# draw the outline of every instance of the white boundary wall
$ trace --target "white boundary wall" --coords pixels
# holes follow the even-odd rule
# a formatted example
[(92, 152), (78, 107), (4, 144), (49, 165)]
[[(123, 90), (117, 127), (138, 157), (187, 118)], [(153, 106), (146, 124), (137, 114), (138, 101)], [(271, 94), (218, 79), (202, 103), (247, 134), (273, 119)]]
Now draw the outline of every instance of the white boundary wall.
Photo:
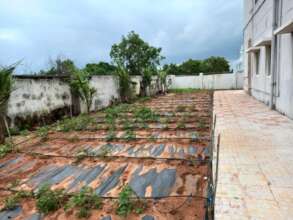
[[(20, 118), (24, 119), (29, 117), (32, 118), (37, 118), (44, 115), (47, 115), (56, 110), (60, 109), (69, 109), (72, 104), (72, 100), (70, 88), (68, 84), (64, 78), (57, 77), (35, 76), (31, 77), (27, 76), (16, 76), (11, 95), (8, 104), (7, 115), (13, 128), (16, 119)], [(117, 78), (114, 76), (108, 76), (93, 76), (90, 81), (90, 85), (96, 89), (96, 93), (93, 98), (93, 102), (91, 107), (91, 111), (95, 111), (110, 105), (112, 101), (119, 99), (118, 84)], [(158, 92), (160, 88), (156, 78), (154, 77), (149, 90), (149, 94), (154, 95)], [(140, 92), (140, 83), (141, 77), (137, 76), (132, 76), (132, 81), (135, 82), (135, 92), (138, 96)], [(84, 102), (80, 101), (81, 112), (86, 112), (86, 106)]]
[(201, 74), (197, 76), (190, 76), (185, 75), (181, 76), (170, 75), (168, 76), (168, 80), (169, 88), (174, 89), (184, 89), (188, 88), (199, 89), (223, 90), (232, 89), (243, 89), (243, 81), (244, 83), (243, 73), (233, 73), (221, 74), (205, 75)]

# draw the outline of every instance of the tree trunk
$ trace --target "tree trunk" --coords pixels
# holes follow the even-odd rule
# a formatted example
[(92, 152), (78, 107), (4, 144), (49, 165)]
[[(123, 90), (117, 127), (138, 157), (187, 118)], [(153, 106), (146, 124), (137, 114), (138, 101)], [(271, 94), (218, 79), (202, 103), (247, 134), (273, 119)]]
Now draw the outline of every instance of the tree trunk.
[(1, 114), (0, 115), (0, 144), (4, 144), (5, 142), (5, 123), (3, 118)]

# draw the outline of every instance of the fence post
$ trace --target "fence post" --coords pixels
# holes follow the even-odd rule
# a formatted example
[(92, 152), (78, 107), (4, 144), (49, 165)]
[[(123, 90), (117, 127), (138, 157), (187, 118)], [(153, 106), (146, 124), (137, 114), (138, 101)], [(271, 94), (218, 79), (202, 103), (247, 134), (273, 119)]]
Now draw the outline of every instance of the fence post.
[(199, 75), (201, 78), (201, 89), (204, 89), (204, 77), (203, 73), (199, 73), (201, 74)]

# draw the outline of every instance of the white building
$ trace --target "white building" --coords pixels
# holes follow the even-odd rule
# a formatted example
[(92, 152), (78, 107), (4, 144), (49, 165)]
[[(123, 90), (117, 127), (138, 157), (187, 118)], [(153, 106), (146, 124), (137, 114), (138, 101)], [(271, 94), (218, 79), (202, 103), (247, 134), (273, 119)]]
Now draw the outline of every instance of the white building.
[(293, 119), (293, 0), (244, 0), (245, 27), (244, 28), (244, 47), (245, 53), (244, 60), (245, 83), (244, 87), (247, 92), (259, 100), (276, 109)]

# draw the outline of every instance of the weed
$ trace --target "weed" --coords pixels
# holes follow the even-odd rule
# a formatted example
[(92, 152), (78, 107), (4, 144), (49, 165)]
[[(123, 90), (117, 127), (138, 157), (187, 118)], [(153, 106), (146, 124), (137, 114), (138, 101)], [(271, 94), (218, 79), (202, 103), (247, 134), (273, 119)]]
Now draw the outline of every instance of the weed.
[(125, 121), (124, 119), (123, 128), (125, 130), (129, 130), (134, 128), (134, 126), (127, 118)]
[(136, 139), (136, 137), (135, 133), (131, 130), (126, 130), (124, 134), (123, 133), (123, 138), (127, 140), (127, 141), (131, 141)]
[(78, 151), (75, 156), (76, 158), (75, 162), (73, 163), (78, 163), (82, 161), (84, 159), (89, 156), (94, 156), (94, 155), (90, 153), (87, 149), (82, 149), (78, 150)]
[(186, 127), (184, 121), (181, 121), (177, 123), (177, 127), (176, 128), (180, 129), (184, 129)]
[(3, 145), (0, 145), (0, 158), (6, 157), (5, 156), (13, 151), (13, 144), (11, 143), (7, 143)]
[(198, 124), (198, 128), (200, 128), (201, 129), (206, 127), (205, 123), (202, 119), (200, 120), (199, 120)]
[(59, 131), (67, 132), (72, 131), (79, 131), (86, 130), (91, 123), (93, 122), (93, 118), (87, 115), (80, 115), (80, 116), (72, 118), (66, 118), (59, 122), (57, 129)]
[(114, 129), (110, 129), (107, 134), (106, 136), (106, 140), (107, 142), (112, 141), (116, 139), (116, 133)]
[(11, 195), (4, 200), (4, 206), (3, 210), (12, 210), (16, 208), (19, 204), (21, 199), (22, 199), (26, 198), (31, 197), (33, 196), (32, 192), (24, 191), (20, 191), (15, 194)]
[(111, 147), (110, 149), (109, 145), (103, 145), (99, 151), (98, 154), (98, 156), (102, 157), (106, 157), (110, 152), (111, 154)]
[(19, 199), (14, 195), (12, 195), (8, 197), (4, 200), (4, 206), (3, 210), (12, 210), (16, 208), (19, 204)]
[(101, 207), (102, 203), (101, 198), (97, 195), (95, 193), (93, 189), (89, 187), (83, 187), (79, 193), (72, 196), (68, 202), (66, 204), (64, 208), (66, 210), (76, 208), (78, 208), (77, 217), (82, 218), (88, 218), (90, 215), (90, 210), (93, 209), (98, 209)]
[(54, 190), (56, 191), (51, 190), (49, 185), (46, 184), (39, 189), (36, 195), (36, 199), (37, 199), (36, 203), (38, 210), (45, 214), (47, 214), (50, 212), (58, 210), (62, 205), (65, 199), (65, 197), (63, 191), (64, 190)]
[(137, 121), (141, 122), (152, 121), (158, 120), (158, 115), (149, 108), (145, 107), (141, 107), (137, 109), (136, 109), (134, 113), (134, 115)]
[(29, 131), (26, 129), (24, 129), (19, 132), (19, 133), (21, 136), (25, 136), (29, 135)]
[(157, 139), (156, 136), (152, 135), (150, 135), (149, 138), (150, 141), (155, 141)]
[(145, 102), (151, 100), (151, 98), (149, 97), (142, 97), (137, 100), (140, 102)]
[(39, 137), (40, 137), (42, 141), (44, 141), (48, 139), (49, 129), (49, 127), (48, 126), (45, 126), (38, 128), (36, 132), (38, 136)]
[(116, 212), (119, 216), (123, 217), (127, 217), (131, 212), (136, 212), (134, 213), (140, 214), (144, 211), (145, 207), (145, 204), (141, 203), (141, 201), (135, 201), (134, 202), (133, 197), (137, 197), (135, 193), (131, 188), (131, 187), (127, 185), (125, 186), (124, 186), (122, 190), (119, 194), (118, 202), (118, 206), (116, 210)]

